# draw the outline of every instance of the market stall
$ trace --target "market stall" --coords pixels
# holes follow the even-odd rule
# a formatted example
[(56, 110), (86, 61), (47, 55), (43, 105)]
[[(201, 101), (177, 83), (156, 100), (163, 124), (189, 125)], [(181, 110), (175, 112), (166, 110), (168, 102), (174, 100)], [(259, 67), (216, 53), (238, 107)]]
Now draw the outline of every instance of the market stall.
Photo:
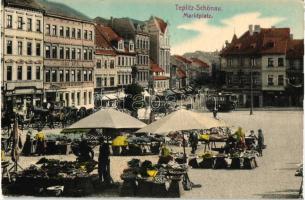
[(123, 171), (121, 178), (123, 180), (123, 184), (120, 192), (120, 196), (126, 196), (149, 197), (169, 197), (173, 198), (176, 197), (180, 197), (184, 190), (188, 190), (191, 188), (186, 186), (191, 184), (190, 182), (186, 183), (188, 181), (189, 181), (187, 173), (187, 166), (183, 164), (171, 163), (164, 165), (153, 164), (153, 163), (147, 160), (143, 162), (139, 162), (141, 160), (133, 159), (128, 162), (128, 168)]

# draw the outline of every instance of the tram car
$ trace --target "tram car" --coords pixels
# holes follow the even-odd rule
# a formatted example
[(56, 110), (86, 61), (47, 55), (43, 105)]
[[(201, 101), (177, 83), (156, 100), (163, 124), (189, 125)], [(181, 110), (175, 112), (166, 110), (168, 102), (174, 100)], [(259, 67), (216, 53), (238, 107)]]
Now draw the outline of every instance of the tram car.
[(219, 112), (229, 112), (235, 109), (238, 104), (238, 97), (236, 94), (227, 92), (220, 92), (216, 93), (217, 92), (209, 94), (208, 95), (206, 101), (206, 107), (211, 111), (212, 111), (216, 108)]

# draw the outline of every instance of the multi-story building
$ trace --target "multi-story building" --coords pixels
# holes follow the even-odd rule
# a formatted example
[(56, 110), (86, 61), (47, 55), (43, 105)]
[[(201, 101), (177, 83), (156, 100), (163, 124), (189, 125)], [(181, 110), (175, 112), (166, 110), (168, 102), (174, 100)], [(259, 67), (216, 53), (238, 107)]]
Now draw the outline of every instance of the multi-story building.
[(94, 81), (93, 72), (95, 63), (94, 62), (94, 54), (95, 48), (94, 37), (94, 24), (90, 19), (76, 11), (62, 4), (44, 1), (40, 1), (41, 5), (45, 9), (44, 24), (44, 80), (45, 100), (49, 102), (56, 101), (64, 101), (66, 106), (85, 107), (89, 108), (94, 106), (94, 102), (93, 98), (94, 92)]
[(96, 63), (95, 68), (94, 74), (95, 78), (95, 94), (100, 97), (104, 98), (106, 100), (113, 100), (108, 98), (110, 97), (116, 98), (117, 94), (118, 79), (116, 57), (116, 53), (110, 42), (103, 36), (107, 34), (108, 27), (105, 27), (101, 25), (97, 24), (95, 27), (95, 41), (96, 45), (95, 62)]
[(227, 43), (225, 48), (221, 52), (221, 68), (226, 74), (226, 85), (224, 89), (239, 94), (239, 102), (241, 106), (250, 106), (251, 78), (252, 76), (252, 87), (254, 103), (254, 106), (283, 106), (288, 104), (287, 94), (285, 90), (287, 85), (287, 80), (289, 81), (286, 74), (287, 64), (286, 60), (289, 56), (287, 57), (288, 44), (294, 41), (291, 37), (289, 28), (260, 28), (259, 24), (253, 27), (251, 24), (248, 31), (238, 38), (234, 35), (231, 43)]
[(145, 88), (148, 88), (149, 76), (149, 61), (150, 37), (145, 22), (133, 19), (127, 18), (110, 18), (109, 24), (113, 29), (117, 33), (126, 41), (132, 40), (135, 44), (136, 61), (135, 66), (137, 70), (136, 78), (136, 82)]
[(192, 62), (192, 61), (182, 56), (178, 55), (175, 55), (171, 56), (171, 64), (175, 66), (176, 66), (176, 77), (178, 81), (175, 83), (177, 84), (176, 87), (179, 88), (183, 88), (189, 86), (189, 80), (192, 78), (190, 69)]
[(116, 56), (116, 60), (115, 64), (117, 68), (117, 83), (118, 87), (122, 89), (127, 85), (131, 84), (132, 82), (132, 67), (134, 67), (136, 62), (136, 56), (134, 42), (133, 40), (125, 40), (120, 36), (110, 27), (99, 25), (101, 30), (100, 32), (112, 47), (114, 49)]
[(286, 57), (286, 70), (287, 82), (287, 86), (286, 90), (289, 98), (289, 105), (294, 106), (302, 106), (303, 104), (304, 90), (304, 70), (303, 65), (304, 45), (304, 41), (303, 39), (301, 40), (292, 40), (288, 43), (288, 47)]
[(153, 93), (155, 94), (159, 94), (163, 95), (163, 91), (169, 88), (169, 81), (168, 77), (165, 76), (165, 72), (164, 71), (158, 64), (152, 62), (154, 61), (150, 60), (150, 67), (153, 83)]
[(165, 21), (157, 17), (152, 16), (147, 22), (147, 28), (150, 35), (150, 57), (154, 63), (158, 64), (164, 71), (164, 76), (168, 78), (166, 85), (167, 85), (166, 89), (169, 88), (170, 68), (170, 44), (169, 25)]
[(43, 41), (43, 12), (35, 1), (31, 0), (26, 2), (10, 0), (5, 0), (3, 9), (1, 13), (1, 21), (2, 27), (1, 32), (2, 40), (2, 58), (1, 62), (2, 74), (2, 95), (4, 105), (30, 104), (35, 105), (41, 104), (43, 93)]

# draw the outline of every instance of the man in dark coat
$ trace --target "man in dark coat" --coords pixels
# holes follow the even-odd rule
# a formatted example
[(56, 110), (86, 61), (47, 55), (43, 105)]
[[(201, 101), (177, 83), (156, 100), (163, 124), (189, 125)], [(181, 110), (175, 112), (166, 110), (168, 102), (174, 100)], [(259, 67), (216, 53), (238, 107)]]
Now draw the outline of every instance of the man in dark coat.
[(85, 162), (91, 160), (93, 160), (94, 156), (94, 153), (92, 149), (89, 145), (86, 139), (84, 138), (83, 138), (79, 145), (79, 155), (78, 160), (81, 162)]
[(192, 149), (191, 153), (194, 154), (195, 154), (196, 150), (197, 150), (198, 140), (198, 134), (196, 132), (192, 132), (190, 135), (190, 142)]
[(264, 146), (264, 136), (261, 129), (259, 129), (258, 132), (258, 142), (257, 147), (258, 145), (258, 150), (259, 156), (263, 156), (263, 153), (262, 153)]
[(110, 182), (110, 160), (109, 158), (110, 152), (108, 143), (106, 143), (105, 144), (103, 136), (102, 138), (101, 136), (99, 140), (100, 144), (99, 150), (98, 165), (98, 172), (100, 180), (104, 182), (105, 183), (109, 184)]

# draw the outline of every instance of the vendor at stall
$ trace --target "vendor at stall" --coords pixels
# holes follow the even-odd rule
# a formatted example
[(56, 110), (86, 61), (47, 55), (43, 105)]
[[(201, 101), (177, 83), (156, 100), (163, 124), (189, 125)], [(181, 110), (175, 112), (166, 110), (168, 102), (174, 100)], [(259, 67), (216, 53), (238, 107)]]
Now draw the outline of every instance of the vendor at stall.
[(94, 153), (92, 149), (89, 145), (86, 139), (84, 138), (82, 138), (82, 140), (79, 145), (79, 148), (78, 161), (83, 162), (90, 161), (88, 160), (93, 160), (94, 156)]
[(37, 156), (44, 155), (45, 155), (46, 144), (45, 139), (45, 135), (40, 127), (39, 129), (38, 127), (38, 132), (35, 136), (36, 142), (37, 140), (36, 153), (39, 155)]
[(127, 138), (125, 135), (124, 137), (122, 133), (120, 133), (120, 135), (115, 138), (112, 142), (112, 147), (114, 155), (123, 154), (127, 153), (126, 152), (126, 151), (128, 144)]
[(235, 133), (236, 138), (237, 142), (237, 148), (244, 150), (246, 146), (245, 145), (245, 134), (241, 127), (238, 127), (238, 129)]
[(171, 155), (171, 149), (167, 146), (164, 144), (163, 143), (161, 150), (161, 154), (159, 158), (158, 164), (168, 164), (169, 161), (173, 160), (173, 157)]

